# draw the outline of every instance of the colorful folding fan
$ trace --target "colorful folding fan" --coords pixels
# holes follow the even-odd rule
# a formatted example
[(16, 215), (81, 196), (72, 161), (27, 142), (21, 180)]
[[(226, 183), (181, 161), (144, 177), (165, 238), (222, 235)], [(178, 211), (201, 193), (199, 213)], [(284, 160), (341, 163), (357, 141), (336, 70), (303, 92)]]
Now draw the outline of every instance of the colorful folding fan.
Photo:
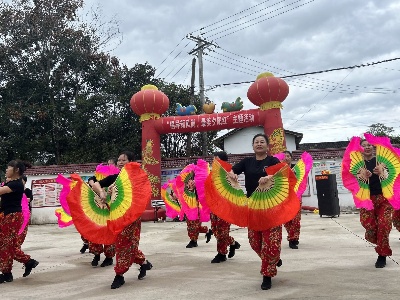
[(304, 192), (306, 188), (307, 184), (308, 175), (313, 166), (313, 160), (310, 154), (306, 152), (303, 152), (300, 158), (296, 164), (292, 169), (295, 175), (297, 180), (294, 189), (298, 198), (301, 199), (302, 195)]
[(293, 189), (296, 182), (296, 178), (286, 163), (281, 163), (267, 169), (268, 174), (273, 174), (272, 178), (265, 184), (259, 185), (248, 199), (237, 182), (232, 180), (225, 169), (221, 165), (218, 160), (214, 160), (211, 173), (206, 181), (206, 200), (212, 212), (228, 222), (239, 226), (261, 231), (280, 225), (289, 221), (296, 215), (300, 208), (300, 203)]
[(75, 184), (72, 180), (67, 178), (60, 174), (59, 173), (56, 179), (56, 182), (62, 185), (62, 188), (59, 196), (59, 200), (60, 204), (67, 215), (70, 215), (70, 210), (67, 201), (67, 196), (71, 190), (72, 185)]
[(202, 222), (206, 222), (210, 221), (210, 209), (207, 204), (205, 197), (205, 182), (210, 172), (210, 168), (208, 163), (205, 160), (199, 159), (196, 164), (195, 167), (195, 183), (199, 204), (200, 202), (199, 219)]
[(21, 234), (25, 229), (29, 222), (30, 218), (29, 201), (24, 192), (21, 203), (23, 216), (23, 223), (18, 233), (19, 234)]
[(179, 201), (181, 205), (181, 210), (186, 216), (187, 220), (195, 220), (199, 219), (199, 210), (201, 209), (200, 204), (197, 199), (196, 190), (189, 190), (187, 187), (189, 180), (194, 180), (195, 169), (194, 164), (191, 164), (186, 166), (176, 178), (175, 183), (178, 194)]
[(279, 152), (281, 153), (278, 153), (272, 156), (278, 158), (281, 162), (285, 159), (285, 155), (286, 156), (284, 152)]
[(109, 204), (110, 208), (110, 214), (109, 219), (107, 222), (108, 226), (115, 234), (119, 234), (124, 228), (139, 218), (145, 210), (151, 198), (152, 193), (151, 186), (147, 173), (142, 169), (139, 163), (131, 162), (125, 165), (120, 172), (115, 182), (111, 187), (111, 195)]
[(358, 208), (364, 208), (368, 210), (373, 210), (373, 205), (372, 201), (370, 198), (369, 179), (366, 173), (367, 171), (362, 153), (365, 151), (361, 145), (361, 141), (360, 137), (353, 137), (350, 141), (344, 153), (342, 164), (342, 177), (343, 185), (352, 193), (355, 205)]
[(367, 141), (372, 145), (376, 146), (376, 154), (377, 166), (383, 166), (383, 173), (380, 177), (381, 184), (382, 190), (383, 195), (396, 210), (400, 208), (400, 197), (394, 192), (399, 189), (400, 181), (399, 177), (400, 175), (400, 159), (398, 154), (392, 145), (391, 145), (389, 137), (382, 137), (374, 136), (366, 132), (364, 135)]
[(61, 229), (62, 228), (69, 226), (73, 224), (73, 221), (71, 215), (67, 214), (65, 210), (61, 207), (55, 210), (55, 214), (57, 217), (58, 225)]
[(95, 176), (97, 181), (101, 180), (110, 175), (118, 174), (121, 171), (116, 166), (112, 165), (99, 164), (96, 168), (94, 176)]
[(173, 197), (170, 192), (174, 193), (174, 195), (176, 194), (176, 190), (174, 187), (175, 183), (175, 179), (171, 180), (170, 180), (163, 185), (162, 184), (161, 191), (161, 196), (164, 201), (166, 208), (166, 215), (171, 218), (173, 219), (179, 216), (182, 221), (183, 219), (183, 212), (181, 215), (181, 207), (177, 196)]
[(109, 218), (110, 212), (107, 206), (102, 201), (100, 198), (80, 176), (72, 173), (71, 178), (75, 183), (67, 197), (67, 200), (75, 227), (83, 237), (91, 242), (99, 244), (114, 244), (116, 236), (112, 230), (106, 225)]

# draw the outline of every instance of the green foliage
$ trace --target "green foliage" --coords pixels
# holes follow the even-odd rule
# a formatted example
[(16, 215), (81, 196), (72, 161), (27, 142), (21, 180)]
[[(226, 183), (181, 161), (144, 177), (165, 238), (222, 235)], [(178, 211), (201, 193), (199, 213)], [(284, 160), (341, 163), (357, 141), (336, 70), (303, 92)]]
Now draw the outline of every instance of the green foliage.
[(377, 123), (370, 125), (368, 130), (367, 132), (372, 134), (376, 136), (385, 136), (390, 138), (392, 144), (400, 144), (400, 136), (394, 134), (394, 128), (392, 127), (388, 127), (381, 123)]
[[(155, 69), (147, 64), (137, 64), (131, 68), (121, 64), (118, 59), (100, 50), (116, 35), (111, 31), (100, 31), (98, 27), (82, 22), (77, 15), (83, 4), (83, 0), (15, 0), (10, 4), (0, 2), (0, 164), (2, 169), (12, 159), (19, 158), (37, 164), (59, 164), (99, 162), (115, 156), (122, 150), (132, 150), (140, 160), (141, 146), (141, 126), (138, 116), (132, 112), (129, 103), (132, 95), (140, 90), (145, 84), (154, 84), (170, 98), (170, 107), (165, 115), (175, 115), (176, 102), (188, 105), (191, 97), (189, 87), (168, 83), (154, 77)], [(178, 157), (187, 155), (187, 134), (168, 134), (161, 137), (163, 157)], [(201, 155), (201, 137), (196, 132), (191, 139), (192, 155)], [(195, 96), (194, 103), (200, 112), (200, 100)], [(216, 136), (216, 132), (209, 132), (209, 142)]]

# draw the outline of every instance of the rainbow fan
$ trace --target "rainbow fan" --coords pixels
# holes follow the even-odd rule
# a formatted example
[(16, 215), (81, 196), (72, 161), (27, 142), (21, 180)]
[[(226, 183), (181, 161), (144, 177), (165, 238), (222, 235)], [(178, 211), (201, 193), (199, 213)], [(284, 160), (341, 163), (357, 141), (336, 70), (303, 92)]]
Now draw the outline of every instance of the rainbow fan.
[(95, 173), (96, 180), (99, 181), (110, 175), (118, 174), (121, 171), (116, 166), (112, 165), (99, 164), (96, 168)]
[(73, 221), (71, 215), (67, 214), (63, 208), (61, 207), (62, 208), (57, 208), (55, 211), (55, 215), (57, 216), (58, 224), (59, 227), (62, 228), (69, 226), (73, 224)]
[(313, 164), (313, 160), (310, 154), (306, 152), (303, 152), (300, 158), (296, 164), (293, 168), (293, 171), (296, 177), (296, 183), (294, 187), (294, 191), (295, 191), (298, 198), (301, 199), (302, 195), (306, 189), (308, 176), (309, 173), (312, 168)]
[(126, 164), (119, 174), (113, 185), (109, 187), (111, 194), (109, 205), (110, 209), (110, 214), (108, 222), (107, 220), (108, 227), (112, 230), (114, 234), (118, 234), (127, 226), (139, 218), (142, 214), (150, 201), (152, 193), (151, 186), (147, 173), (142, 169), (139, 163), (131, 162)]
[(386, 137), (378, 137), (368, 133), (365, 133), (364, 135), (367, 141), (372, 145), (376, 146), (376, 153), (377, 167), (381, 169), (381, 173), (380, 178), (383, 196), (387, 199), (394, 208), (395, 210), (400, 209), (400, 196), (396, 195), (395, 191), (399, 189), (400, 181), (399, 177), (400, 173), (400, 159), (398, 154), (390, 142), (390, 139)]
[(294, 174), (284, 162), (268, 168), (266, 172), (274, 176), (265, 184), (259, 185), (248, 199), (238, 183), (232, 180), (225, 169), (221, 166), (217, 160), (214, 160), (211, 173), (206, 182), (206, 200), (212, 212), (228, 222), (239, 226), (261, 231), (280, 225), (289, 221), (296, 215), (300, 208), (300, 203), (293, 189), (296, 181)]
[(360, 145), (362, 140), (358, 137), (353, 137), (350, 141), (344, 153), (342, 164), (342, 175), (343, 185), (352, 193), (355, 205), (358, 208), (364, 208), (368, 210), (373, 210), (373, 204), (370, 198), (369, 179), (367, 175), (367, 171), (362, 153), (363, 153), (364, 149)]
[(115, 240), (116, 236), (107, 226), (107, 222), (109, 218), (110, 212), (107, 205), (103, 203), (99, 196), (95, 193), (86, 182), (84, 182), (80, 176), (72, 173), (71, 178), (75, 183), (67, 197), (67, 200), (73, 221), (76, 228), (82, 236), (91, 242), (99, 244), (113, 244)]
[(199, 212), (199, 220), (202, 222), (206, 222), (210, 221), (210, 209), (207, 204), (205, 197), (205, 182), (210, 172), (210, 168), (208, 163), (205, 160), (199, 159), (196, 164), (195, 167), (195, 184), (199, 203), (200, 203), (199, 207), (201, 208)]
[(278, 158), (281, 162), (285, 159), (285, 155), (286, 156), (284, 152), (279, 152), (281, 153), (278, 153), (272, 156)]
[(174, 191), (175, 180), (169, 180), (168, 182), (164, 184), (161, 188), (161, 196), (164, 201), (166, 208), (166, 215), (171, 218), (173, 219), (179, 216), (182, 221), (183, 219), (183, 214), (181, 214), (181, 207), (177, 196), (175, 196), (176, 192), (176, 190)]
[(23, 216), (23, 223), (18, 233), (20, 235), (25, 229), (29, 222), (30, 218), (29, 202), (24, 192), (21, 203)]
[(194, 180), (194, 175), (195, 169), (194, 164), (190, 164), (183, 169), (179, 175), (175, 178), (176, 189), (178, 193), (179, 201), (181, 205), (181, 210), (186, 216), (188, 220), (195, 220), (199, 219), (199, 211), (201, 208), (201, 206), (197, 199), (196, 191), (194, 190), (195, 186), (191, 187), (193, 188), (188, 188), (188, 184), (190, 180)]

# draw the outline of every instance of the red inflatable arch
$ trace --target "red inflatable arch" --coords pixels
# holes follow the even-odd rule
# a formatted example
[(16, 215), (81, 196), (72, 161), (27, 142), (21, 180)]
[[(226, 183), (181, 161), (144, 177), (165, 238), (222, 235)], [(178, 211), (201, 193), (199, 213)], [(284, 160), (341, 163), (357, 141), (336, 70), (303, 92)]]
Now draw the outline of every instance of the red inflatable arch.
[[(280, 109), (289, 92), (289, 88), (286, 82), (280, 78), (275, 77), (270, 73), (263, 73), (258, 76), (256, 81), (249, 88), (247, 94), (248, 99), (259, 108), (232, 112), (168, 117), (160, 117), (169, 108), (169, 100), (167, 96), (152, 85), (144, 86), (141, 91), (133, 95), (130, 102), (131, 109), (140, 116), (140, 121), (142, 125), (142, 165), (144, 169), (148, 173), (152, 188), (152, 199), (157, 200), (161, 199), (160, 195), (161, 181), (161, 166), (160, 135), (170, 133), (200, 132), (236, 128), (242, 128), (260, 125), (264, 127), (264, 131), (270, 140), (270, 151), (272, 155), (284, 151), (286, 146)], [(154, 219), (153, 209), (150, 203), (142, 217), (144, 221)]]

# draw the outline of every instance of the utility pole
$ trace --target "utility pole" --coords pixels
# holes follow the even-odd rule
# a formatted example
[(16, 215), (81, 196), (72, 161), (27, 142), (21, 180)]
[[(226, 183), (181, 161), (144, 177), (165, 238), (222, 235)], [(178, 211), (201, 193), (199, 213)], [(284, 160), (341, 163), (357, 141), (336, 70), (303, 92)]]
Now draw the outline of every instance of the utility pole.
[[(190, 105), (193, 105), (194, 103), (194, 99), (195, 81), (195, 72), (196, 58), (193, 58), (192, 61), (192, 72), (191, 77), (190, 96)], [(187, 138), (187, 150), (186, 152), (188, 157), (192, 156), (192, 132), (189, 132)]]
[[(199, 94), (200, 100), (201, 108), (202, 110), (205, 103), (205, 91), (204, 87), (203, 64), (203, 50), (212, 46), (218, 47), (217, 45), (204, 39), (204, 38), (198, 36), (196, 37), (190, 34), (186, 37), (196, 42), (197, 46), (188, 53), (191, 54), (197, 54), (198, 61), (199, 67)], [(208, 143), (207, 132), (202, 132), (202, 156), (208, 156), (208, 151), (207, 147)]]

